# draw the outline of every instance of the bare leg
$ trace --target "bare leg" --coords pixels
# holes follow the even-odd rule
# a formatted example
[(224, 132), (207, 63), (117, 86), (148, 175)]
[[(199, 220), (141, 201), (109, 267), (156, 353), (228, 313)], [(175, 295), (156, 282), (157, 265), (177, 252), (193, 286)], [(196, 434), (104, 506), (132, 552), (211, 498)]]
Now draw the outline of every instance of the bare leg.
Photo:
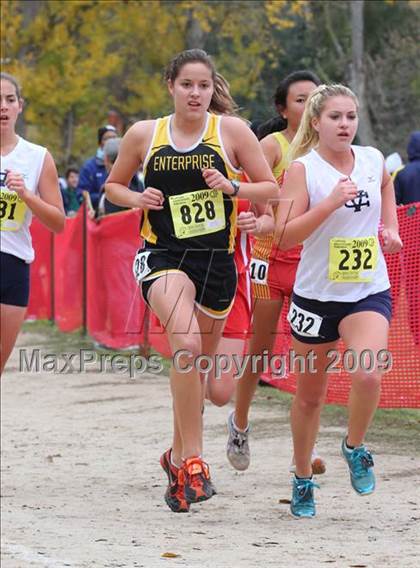
[[(270, 353), (272, 352), (276, 337), (277, 327), (279, 317), (283, 303), (283, 299), (279, 300), (256, 300), (253, 316), (253, 331), (248, 350), (250, 355), (261, 355), (265, 349)], [(236, 387), (235, 418), (235, 424), (239, 429), (244, 430), (247, 428), (249, 411), (262, 370), (262, 361), (256, 365), (256, 373), (252, 368), (252, 357), (251, 357), (244, 374), (237, 382)]]
[(0, 348), (0, 374), (2, 374), (8, 359), (14, 347), (18, 334), (23, 323), (27, 307), (16, 306), (5, 304), (0, 304), (0, 325), (1, 329)]
[[(352, 384), (349, 399), (349, 418), (347, 443), (351, 446), (358, 446), (362, 444), (367, 431), (379, 402), (382, 372), (378, 369), (377, 362), (378, 352), (387, 349), (389, 324), (385, 317), (375, 312), (364, 311), (348, 316), (341, 321), (339, 328), (340, 334), (347, 348), (353, 350), (360, 368), (352, 376)], [(366, 354), (366, 363), (373, 362), (373, 369), (364, 371), (360, 366), (361, 362), (360, 355), (364, 350)]]
[[(194, 302), (195, 296), (195, 287), (185, 274), (179, 273), (157, 279), (150, 288), (148, 300), (153, 310), (159, 318), (166, 331), (172, 352), (173, 360), (170, 373), (170, 380), (174, 411), (174, 422), (173, 459), (175, 464), (181, 463), (181, 459), (201, 454), (202, 446), (201, 423), (201, 386), (199, 374), (193, 363), (201, 351), (200, 329), (195, 314)], [(178, 356), (181, 350), (185, 351), (184, 355)], [(182, 371), (189, 368), (188, 372)]]
[(296, 476), (301, 477), (308, 477), (312, 476), (311, 455), (317, 436), (319, 428), (320, 416), (327, 388), (328, 377), (326, 371), (328, 360), (326, 356), (327, 352), (336, 346), (336, 342), (317, 345), (303, 343), (293, 338), (292, 343), (296, 355), (301, 355), (306, 359), (309, 352), (313, 350), (314, 372), (306, 365), (303, 373), (298, 373), (296, 394), (291, 407), (291, 421), (296, 469)]
[(217, 354), (221, 369), (220, 376), (215, 376), (215, 368), (208, 374), (207, 381), (206, 397), (214, 404), (218, 406), (224, 406), (231, 400), (236, 386), (235, 375), (237, 371), (235, 363), (234, 356), (240, 359), (243, 354), (245, 346), (245, 340), (236, 338), (230, 338), (222, 337), (217, 347)]

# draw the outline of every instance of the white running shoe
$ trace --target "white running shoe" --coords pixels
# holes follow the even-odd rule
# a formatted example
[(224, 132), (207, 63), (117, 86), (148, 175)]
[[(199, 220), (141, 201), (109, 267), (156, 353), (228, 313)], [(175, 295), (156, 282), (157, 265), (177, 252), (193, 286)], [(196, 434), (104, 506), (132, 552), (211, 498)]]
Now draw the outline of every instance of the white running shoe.
[(237, 430), (234, 423), (234, 410), (232, 410), (228, 418), (228, 429), (227, 456), (229, 461), (234, 468), (240, 471), (246, 470), (249, 466), (250, 462), (250, 453), (248, 441), (249, 425), (245, 432)]

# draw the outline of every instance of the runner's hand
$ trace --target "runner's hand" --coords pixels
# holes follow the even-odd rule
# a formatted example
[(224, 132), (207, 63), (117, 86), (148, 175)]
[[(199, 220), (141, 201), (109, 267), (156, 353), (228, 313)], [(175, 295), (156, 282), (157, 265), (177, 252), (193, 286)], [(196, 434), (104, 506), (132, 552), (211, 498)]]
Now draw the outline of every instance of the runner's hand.
[(339, 208), (347, 202), (357, 197), (358, 191), (357, 185), (348, 177), (342, 177), (333, 189), (331, 193), (327, 198), (331, 204), (335, 209)]
[(6, 170), (7, 173), (5, 183), (8, 189), (17, 193), (18, 196), (23, 199), (28, 192), (27, 188), (26, 190), (24, 179), (22, 175), (16, 172), (10, 171), (11, 170)]
[(234, 190), (232, 185), (228, 179), (220, 172), (216, 169), (208, 168), (201, 171), (205, 181), (209, 188), (219, 190), (228, 195), (232, 194)]
[(382, 248), (384, 252), (393, 253), (399, 252), (403, 246), (402, 241), (397, 231), (392, 229), (388, 229), (384, 228), (382, 232), (383, 244)]
[(254, 233), (257, 229), (257, 219), (254, 212), (250, 211), (245, 212), (243, 211), (237, 216), (237, 226), (240, 231), (244, 233)]
[(162, 191), (151, 187), (147, 187), (142, 193), (138, 194), (139, 198), (139, 206), (141, 209), (158, 210), (162, 210), (163, 208), (164, 197)]

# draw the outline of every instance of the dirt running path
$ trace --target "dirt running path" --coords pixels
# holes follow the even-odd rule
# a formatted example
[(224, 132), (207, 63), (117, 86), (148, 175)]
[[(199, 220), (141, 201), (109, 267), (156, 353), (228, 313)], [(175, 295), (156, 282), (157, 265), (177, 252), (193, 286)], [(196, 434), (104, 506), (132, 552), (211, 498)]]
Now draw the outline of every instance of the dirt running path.
[[(339, 456), (339, 446), (343, 431), (342, 427), (323, 428), (318, 449), (328, 461), (328, 473), (319, 478), (318, 515), (314, 520), (295, 520), (289, 514), (287, 505), (278, 501), (290, 497), (289, 463), (290, 439), (286, 412), (280, 404), (260, 399), (253, 412), (252, 463), (248, 471), (240, 474), (231, 469), (225, 457), (227, 408), (205, 407), (205, 451), (219, 494), (209, 502), (194, 506), (189, 514), (172, 515), (162, 499), (166, 481), (158, 463), (160, 454), (167, 448), (171, 433), (171, 412), (167, 378), (147, 374), (135, 381), (103, 373), (56, 375), (20, 374), (17, 369), (18, 355), (16, 348), (3, 381), (2, 394), (2, 568), (50, 567), (95, 568), (138, 567), (241, 568), (353, 566), (415, 568), (420, 554), (416, 540), (419, 517), (419, 499), (414, 474), (415, 460), (402, 449), (374, 446), (378, 488), (373, 496), (362, 499), (351, 491), (344, 463)], [(43, 345), (42, 337), (22, 334), (19, 345)], [(164, 552), (178, 554), (176, 558), (161, 558)]]

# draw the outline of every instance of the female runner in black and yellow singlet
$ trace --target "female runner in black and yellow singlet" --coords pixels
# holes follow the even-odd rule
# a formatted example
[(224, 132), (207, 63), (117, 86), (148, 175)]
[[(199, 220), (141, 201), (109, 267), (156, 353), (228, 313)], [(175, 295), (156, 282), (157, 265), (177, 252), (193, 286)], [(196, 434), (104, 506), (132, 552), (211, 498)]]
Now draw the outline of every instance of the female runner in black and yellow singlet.
[[(174, 434), (172, 446), (161, 456), (161, 464), (168, 476), (169, 484), (165, 494), (166, 503), (174, 512), (187, 512), (191, 503), (207, 500), (215, 493), (207, 465), (202, 459), (202, 408), (204, 392), (198, 362), (201, 355), (214, 356), (235, 293), (236, 275), (233, 254), (236, 226), (236, 195), (263, 206), (271, 199), (277, 199), (278, 188), (256, 138), (244, 121), (230, 114), (232, 100), (223, 93), (212, 60), (204, 51), (195, 49), (180, 53), (171, 62), (166, 73), (167, 84), (174, 103), (174, 112), (171, 116), (156, 120), (141, 121), (133, 125), (123, 138), (119, 155), (106, 184), (106, 193), (110, 201), (122, 206), (142, 208), (144, 214), (142, 229), (144, 247), (136, 256), (134, 269), (145, 299), (165, 328), (173, 357), (170, 377), (174, 414)], [(141, 195), (127, 189), (131, 177), (142, 163), (145, 171), (145, 190)], [(251, 181), (247, 183), (236, 181), (241, 170), (245, 170)]]
[(157, 120), (151, 148), (145, 159), (143, 168), (146, 187), (158, 187), (164, 195), (163, 211), (145, 211), (141, 234), (145, 241), (145, 247), (137, 257), (139, 269), (143, 268), (141, 282), (143, 297), (147, 301), (148, 293), (157, 277), (171, 273), (185, 272), (196, 286), (196, 307), (214, 318), (225, 318), (230, 309), (236, 289), (236, 274), (233, 256), (237, 210), (237, 199), (221, 192), (217, 189), (210, 189), (204, 181), (202, 171), (209, 168), (216, 169), (229, 179), (237, 179), (239, 169), (233, 167), (224, 153), (220, 135), (221, 116), (207, 114), (204, 131), (193, 146), (184, 150), (175, 146), (171, 136), (172, 115)]

